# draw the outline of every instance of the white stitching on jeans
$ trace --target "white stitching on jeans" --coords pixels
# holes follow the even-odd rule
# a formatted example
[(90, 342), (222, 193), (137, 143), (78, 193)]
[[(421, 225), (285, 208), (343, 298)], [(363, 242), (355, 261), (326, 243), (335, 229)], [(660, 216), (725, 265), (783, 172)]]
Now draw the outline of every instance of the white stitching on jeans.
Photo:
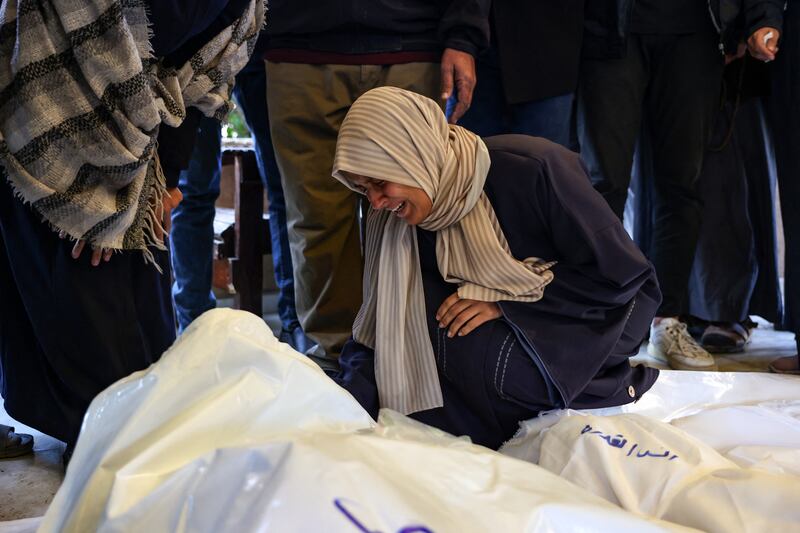
[(631, 305), (627, 313), (625, 320), (625, 322), (628, 322), (633, 312), (636, 305), (636, 300), (635, 296), (632, 300), (632, 301)]
[(507, 367), (508, 359), (509, 361), (511, 351), (516, 342), (516, 337), (509, 346), (507, 351), (505, 360), (504, 365), (504, 369), (501, 377), (500, 388), (499, 393), (501, 397), (506, 397), (502, 391), (504, 390), (504, 379)]
[(494, 382), (495, 388), (499, 395), (497, 378), (499, 369), (499, 365), (503, 350), (509, 337), (511, 336), (512, 332), (509, 332), (504, 340), (504, 341), (498, 354), (498, 356), (495, 373), (494, 378)]
[(437, 362), (439, 362), (441, 353), (441, 336), (442, 328), (438, 328), (436, 338), (437, 336), (437, 349), (436, 354), (437, 358)]
[(442, 355), (443, 363), (443, 372), (446, 376), (446, 362), (447, 364), (446, 355), (446, 351), (447, 343), (446, 338), (443, 343), (443, 357)]

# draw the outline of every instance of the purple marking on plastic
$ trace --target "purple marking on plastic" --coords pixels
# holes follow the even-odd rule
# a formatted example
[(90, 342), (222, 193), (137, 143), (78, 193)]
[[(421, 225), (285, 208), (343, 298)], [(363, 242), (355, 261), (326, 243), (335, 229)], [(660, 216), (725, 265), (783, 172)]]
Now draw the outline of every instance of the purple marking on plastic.
[(336, 507), (347, 519), (363, 533), (381, 533), (378, 531), (373, 531), (365, 527), (344, 505), (341, 498), (336, 498), (333, 502)]
[[(336, 508), (362, 533), (383, 533), (379, 530), (371, 530), (358, 520), (344, 505), (343, 498), (335, 498), (333, 502)], [(398, 533), (434, 533), (433, 531), (425, 526), (419, 525), (404, 526)]]

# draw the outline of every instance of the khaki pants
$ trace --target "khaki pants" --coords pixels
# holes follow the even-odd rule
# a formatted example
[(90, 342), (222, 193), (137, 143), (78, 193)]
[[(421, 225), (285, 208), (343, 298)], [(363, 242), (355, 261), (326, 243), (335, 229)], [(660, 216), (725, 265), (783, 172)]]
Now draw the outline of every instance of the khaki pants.
[(414, 63), (384, 66), (366, 65), (316, 65), (267, 62), (267, 99), (272, 137), (286, 200), (287, 221), (294, 272), (296, 306), (299, 320), (306, 334), (318, 343), (328, 357), (337, 357), (351, 333), (353, 322), (362, 301), (363, 263), (357, 214), (358, 196), (331, 177), (338, 130), (352, 103), (367, 90), (382, 86), (397, 86), (437, 99), (440, 88), (440, 71), (438, 63)]

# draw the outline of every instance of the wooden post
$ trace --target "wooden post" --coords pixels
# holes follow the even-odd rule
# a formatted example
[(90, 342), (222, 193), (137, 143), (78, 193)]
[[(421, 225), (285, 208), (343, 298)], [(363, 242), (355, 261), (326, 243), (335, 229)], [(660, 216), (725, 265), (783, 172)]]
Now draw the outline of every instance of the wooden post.
[(264, 193), (254, 151), (248, 150), (231, 152), (234, 160), (235, 192), (235, 258), (231, 260), (233, 284), (235, 288), (235, 307), (262, 316), (263, 260), (263, 229)]

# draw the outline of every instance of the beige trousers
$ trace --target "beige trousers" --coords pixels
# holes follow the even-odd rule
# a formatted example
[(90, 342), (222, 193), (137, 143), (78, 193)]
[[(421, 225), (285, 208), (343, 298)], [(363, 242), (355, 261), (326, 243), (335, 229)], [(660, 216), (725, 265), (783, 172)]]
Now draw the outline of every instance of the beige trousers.
[(267, 99), (272, 137), (286, 200), (288, 231), (294, 268), (295, 295), (298, 318), (306, 334), (319, 344), (320, 350), (316, 354), (337, 357), (351, 333), (353, 322), (362, 301), (363, 263), (357, 214), (358, 196), (331, 177), (332, 166), (339, 127), (353, 102), (366, 91), (381, 86), (397, 86), (437, 99), (440, 88), (440, 69), (438, 63), (414, 63), (384, 66), (318, 65), (267, 62)]

